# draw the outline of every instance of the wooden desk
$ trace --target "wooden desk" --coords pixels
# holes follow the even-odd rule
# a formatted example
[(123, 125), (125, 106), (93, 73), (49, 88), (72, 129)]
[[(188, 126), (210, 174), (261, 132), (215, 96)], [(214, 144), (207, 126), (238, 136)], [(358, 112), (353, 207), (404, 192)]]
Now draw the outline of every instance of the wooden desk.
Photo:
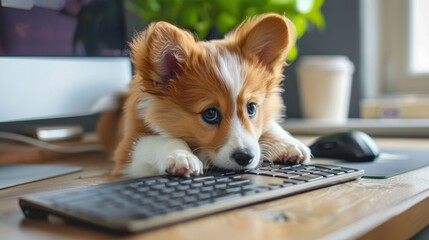
[[(404, 239), (409, 238), (429, 224), (429, 167), (414, 171), (384, 180), (362, 179), (321, 189), (218, 214), (135, 235), (118, 236), (82, 227), (58, 224), (54, 225), (43, 221), (25, 219), (18, 207), (17, 198), (24, 194), (96, 184), (115, 180), (108, 174), (113, 164), (101, 154), (92, 153), (51, 161), (60, 164), (72, 164), (84, 167), (85, 171), (19, 186), (0, 191), (0, 239), (109, 239), (113, 238), (130, 239), (269, 239), (317, 239), (321, 238), (336, 239), (364, 238), (369, 239)], [(379, 146), (429, 147), (429, 139), (377, 139)], [(306, 137), (301, 139), (306, 143), (311, 142), (314, 138)]]

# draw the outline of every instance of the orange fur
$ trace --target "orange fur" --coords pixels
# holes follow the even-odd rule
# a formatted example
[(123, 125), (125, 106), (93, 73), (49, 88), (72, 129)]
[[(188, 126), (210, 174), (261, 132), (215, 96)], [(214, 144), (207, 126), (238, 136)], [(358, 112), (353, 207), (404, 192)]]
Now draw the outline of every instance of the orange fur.
[[(107, 112), (101, 115), (97, 125), (96, 130), (100, 143), (104, 146), (106, 150), (109, 155), (113, 155), (118, 143), (122, 139), (125, 126), (125, 121), (122, 109), (117, 109), (119, 110)], [(119, 95), (117, 100), (121, 106), (123, 105), (126, 100), (128, 96), (127, 94)]]
[[(157, 127), (174, 137), (184, 140), (195, 152), (204, 151), (212, 158), (226, 142), (230, 131), (230, 120), (235, 113), (247, 132), (257, 139), (266, 139), (272, 136), (263, 136), (269, 127), (270, 123), (276, 121), (281, 117), (284, 106), (280, 95), (282, 88), (284, 61), (290, 48), (294, 43), (294, 26), (286, 17), (275, 14), (265, 14), (247, 20), (226, 36), (225, 39), (206, 42), (197, 42), (192, 34), (165, 22), (151, 23), (146, 30), (135, 37), (131, 45), (133, 63), (135, 67), (135, 74), (122, 112), (107, 113), (101, 118), (98, 129), (100, 137), (111, 152), (116, 163), (113, 174), (120, 174), (129, 161), (134, 141), (143, 136), (158, 134)], [(239, 57), (242, 71), (245, 77), (237, 99), (232, 99), (231, 94), (223, 81), (219, 79), (217, 55), (227, 52)], [(223, 121), (218, 126), (208, 125), (201, 119), (201, 112), (211, 107), (221, 109)], [(247, 114), (246, 106), (250, 101), (258, 105), (258, 116), (251, 120)], [(177, 66), (168, 61), (172, 58), (178, 61)], [(145, 106), (143, 119), (141, 105)], [(237, 110), (233, 108), (234, 102), (238, 106)], [(175, 72), (167, 71), (171, 67)]]

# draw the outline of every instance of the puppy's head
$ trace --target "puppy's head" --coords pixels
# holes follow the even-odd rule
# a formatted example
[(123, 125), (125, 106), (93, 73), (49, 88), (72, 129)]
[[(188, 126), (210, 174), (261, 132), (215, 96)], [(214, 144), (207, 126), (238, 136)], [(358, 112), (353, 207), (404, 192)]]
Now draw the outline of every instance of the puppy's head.
[(282, 113), (283, 105), (280, 95), (281, 89), (280, 85), (283, 78), (282, 72), (287, 54), (294, 41), (294, 28), (290, 21), (281, 15), (273, 14), (267, 14), (252, 18), (244, 22), (222, 40), (197, 43), (191, 34), (168, 23), (160, 22), (151, 24), (145, 32), (135, 38), (131, 45), (133, 62), (136, 68), (136, 75), (132, 93), (137, 100), (135, 106), (141, 119), (155, 133), (168, 135), (185, 140), (201, 160), (219, 167), (231, 169), (250, 168), (257, 166), (260, 156), (259, 138), (272, 121), (276, 121)]

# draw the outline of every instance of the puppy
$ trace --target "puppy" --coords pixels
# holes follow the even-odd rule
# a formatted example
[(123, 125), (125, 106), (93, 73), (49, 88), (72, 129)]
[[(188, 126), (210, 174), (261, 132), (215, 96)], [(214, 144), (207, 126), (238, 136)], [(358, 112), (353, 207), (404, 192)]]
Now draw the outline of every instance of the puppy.
[(98, 126), (98, 132), (101, 140), (111, 152), (116, 163), (113, 173), (134, 177), (157, 175), (166, 173), (179, 176), (193, 176), (203, 174), (203, 168), (212, 166), (228, 169), (249, 169), (257, 167), (261, 160), (298, 163), (310, 161), (310, 150), (281, 127), (277, 122), (281, 119), (284, 107), (281, 95), (282, 90), (283, 70), (287, 54), (295, 40), (293, 24), (283, 16), (275, 14), (264, 14), (245, 21), (221, 40), (203, 41), (196, 41), (192, 34), (165, 22), (158, 22), (150, 24), (147, 29), (135, 37), (131, 44), (131, 58), (135, 68), (135, 74), (128, 95), (124, 97), (124, 108), (120, 111), (103, 115)]

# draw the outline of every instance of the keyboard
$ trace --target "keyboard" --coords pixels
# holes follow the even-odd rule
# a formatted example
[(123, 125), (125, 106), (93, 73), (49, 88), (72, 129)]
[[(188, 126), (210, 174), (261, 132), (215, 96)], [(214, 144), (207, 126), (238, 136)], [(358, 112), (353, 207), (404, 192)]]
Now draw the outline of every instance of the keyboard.
[(216, 170), (202, 176), (187, 178), (168, 176), (147, 177), (72, 189), (35, 194), (19, 198), (19, 205), (27, 218), (72, 220), (120, 232), (134, 232), (146, 230), (248, 205), (340, 183), (356, 179), (364, 175), (362, 170), (323, 164), (307, 164), (283, 165), (267, 163), (263, 163), (259, 168), (250, 170), (236, 171)]

